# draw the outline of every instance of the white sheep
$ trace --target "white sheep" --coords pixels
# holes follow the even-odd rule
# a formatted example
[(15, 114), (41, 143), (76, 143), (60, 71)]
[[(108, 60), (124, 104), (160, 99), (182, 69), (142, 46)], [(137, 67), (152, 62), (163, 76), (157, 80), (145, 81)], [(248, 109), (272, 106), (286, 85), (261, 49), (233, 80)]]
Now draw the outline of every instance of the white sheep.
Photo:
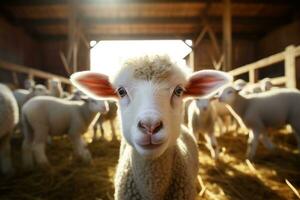
[(104, 137), (104, 133), (103, 124), (105, 121), (109, 121), (112, 132), (112, 140), (116, 140), (117, 138), (114, 122), (117, 116), (117, 112), (118, 108), (115, 101), (109, 101), (108, 104), (108, 112), (106, 113), (101, 113), (98, 117), (96, 121), (94, 122), (93, 127), (94, 134), (93, 135), (93, 141), (98, 139), (97, 136), (98, 126), (100, 129), (101, 134), (100, 138), (102, 138)]
[(258, 143), (259, 136), (261, 138), (263, 143), (267, 149), (272, 150), (274, 146), (267, 135), (268, 128), (279, 128), (289, 123), (293, 128), (298, 144), (298, 148), (300, 151), (300, 108), (299, 104), (300, 100), (300, 92), (293, 89), (280, 89), (259, 94), (255, 94), (248, 96), (240, 95), (237, 90), (230, 86), (223, 90), (220, 96), (220, 101), (229, 104), (233, 110), (242, 120), (246, 126), (250, 129), (247, 153), (247, 158), (252, 159), (254, 157)]
[(241, 90), (248, 84), (245, 80), (242, 79), (238, 79), (234, 81), (233, 84), (233, 85), (236, 89)]
[(18, 106), (16, 101), (10, 89), (4, 85), (0, 83), (0, 154), (1, 168), (1, 172), (5, 174), (9, 174), (13, 173), (13, 169), (11, 159), (11, 155), (10, 138), (16, 125), (18, 122), (19, 117)]
[(196, 136), (197, 142), (198, 140), (198, 134), (203, 134), (204, 137), (206, 141), (206, 145), (207, 147), (210, 151), (212, 158), (217, 159), (218, 159), (219, 155), (219, 149), (217, 141), (215, 136), (214, 129), (217, 118), (216, 114), (211, 105), (210, 100), (209, 98), (198, 98), (200, 99), (196, 99), (189, 105), (188, 112), (188, 126)]
[(88, 99), (85, 101), (70, 101), (49, 96), (43, 97), (35, 97), (28, 101), (22, 108), (22, 123), (24, 135), (24, 139), (22, 147), (22, 152), (23, 164), (25, 169), (33, 169), (33, 156), (38, 166), (43, 167), (50, 166), (45, 152), (45, 146), (49, 135), (50, 136), (67, 134), (73, 145), (75, 155), (83, 161), (87, 163), (91, 161), (91, 156), (81, 135), (86, 132), (91, 122), (98, 112), (107, 112), (107, 104), (103, 101), (99, 101)]
[(62, 82), (58, 79), (52, 78), (54, 79), (51, 79), (48, 81), (50, 96), (59, 97), (57, 98), (62, 98), (63, 96), (63, 89), (61, 83)]
[(37, 96), (45, 96), (49, 94), (49, 93), (45, 86), (40, 84), (38, 84), (29, 90), (22, 89), (18, 89), (13, 91), (13, 94), (17, 101), (19, 108), (20, 111), (25, 102), (32, 98), (32, 97)]
[(197, 177), (199, 161), (197, 144), (194, 135), (181, 125), (182, 121), (182, 104), (183, 98), (201, 96), (213, 92), (225, 83), (230, 79), (228, 75), (224, 73), (210, 70), (197, 72), (189, 76), (166, 56), (146, 56), (128, 60), (113, 79), (109, 80), (109, 76), (94, 72), (82, 72), (76, 73), (71, 76), (71, 80), (74, 85), (88, 95), (100, 99), (105, 98), (118, 100), (120, 110), (122, 129), (122, 135), (119, 161), (115, 178), (115, 200), (123, 199), (127, 200), (138, 199), (169, 199), (194, 200), (196, 196), (196, 189), (195, 184)]
[(35, 83), (36, 82), (32, 79), (26, 79), (24, 82), (24, 88), (27, 90), (31, 90), (33, 87), (34, 89)]

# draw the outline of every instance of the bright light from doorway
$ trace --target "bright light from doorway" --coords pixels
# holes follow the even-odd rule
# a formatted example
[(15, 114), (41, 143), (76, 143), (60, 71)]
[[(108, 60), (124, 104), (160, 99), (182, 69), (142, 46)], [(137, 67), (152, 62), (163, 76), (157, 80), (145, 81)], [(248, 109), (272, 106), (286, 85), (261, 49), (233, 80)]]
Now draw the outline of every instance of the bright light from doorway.
[(186, 45), (182, 40), (142, 40), (134, 41), (101, 41), (94, 46), (91, 50), (91, 70), (103, 73), (109, 75), (113, 74), (118, 70), (121, 65), (127, 58), (134, 57), (146, 54), (166, 54), (181, 65), (186, 63), (185, 62), (184, 58), (191, 52), (191, 48)]

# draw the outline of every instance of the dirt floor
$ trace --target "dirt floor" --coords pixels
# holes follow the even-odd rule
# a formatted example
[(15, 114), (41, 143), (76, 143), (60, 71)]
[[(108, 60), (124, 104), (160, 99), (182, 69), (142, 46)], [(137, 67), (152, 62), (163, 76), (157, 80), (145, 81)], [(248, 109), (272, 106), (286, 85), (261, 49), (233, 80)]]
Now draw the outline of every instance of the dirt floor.
[[(253, 200), (258, 199), (265, 200), (288, 199), (298, 199), (286, 182), (287, 179), (299, 192), (300, 186), (300, 156), (296, 152), (296, 143), (294, 137), (285, 131), (272, 133), (273, 140), (277, 146), (277, 150), (273, 153), (266, 151), (260, 144), (255, 161), (252, 164), (245, 162), (244, 158), (246, 147), (247, 136), (242, 134), (235, 135), (230, 132), (219, 137), (218, 140), (222, 148), (221, 159), (216, 162), (210, 158), (210, 155), (203, 142), (199, 143), (201, 165), (199, 173), (202, 177), (205, 188), (202, 195), (199, 199), (238, 199)], [(51, 170), (47, 171), (38, 170), (32, 173), (24, 173), (21, 171), (20, 150), (21, 140), (15, 139), (13, 142), (13, 151), (14, 163), (17, 170), (16, 176), (9, 179), (3, 177), (0, 181), (0, 199), (3, 200), (21, 199), (40, 200), (44, 199), (55, 200), (73, 199), (80, 200), (86, 199), (91, 200), (98, 200), (113, 199), (114, 188), (113, 187), (113, 178), (118, 158), (119, 150), (119, 141), (112, 141), (108, 134), (105, 139), (96, 142), (90, 143), (88, 147), (93, 155), (93, 163), (88, 166), (81, 164), (77, 161), (72, 159), (72, 150), (71, 145), (67, 138), (54, 138), (51, 145), (48, 145), (47, 154), (52, 165)], [(111, 132), (106, 123), (105, 128), (106, 132)]]

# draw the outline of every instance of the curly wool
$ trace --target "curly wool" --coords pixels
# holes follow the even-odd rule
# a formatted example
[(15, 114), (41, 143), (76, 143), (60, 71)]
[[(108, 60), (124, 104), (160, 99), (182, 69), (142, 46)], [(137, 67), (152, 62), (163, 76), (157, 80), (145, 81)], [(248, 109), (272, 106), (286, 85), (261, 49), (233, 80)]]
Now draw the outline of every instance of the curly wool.
[(196, 193), (195, 183), (199, 167), (197, 145), (194, 136), (186, 130), (184, 129), (175, 146), (171, 147), (160, 157), (154, 160), (147, 160), (140, 157), (131, 146), (127, 144), (121, 152), (115, 180), (115, 186), (116, 190), (115, 195), (115, 199), (134, 200), (151, 200), (153, 199), (158, 200), (162, 199), (167, 200), (190, 200), (195, 199)]

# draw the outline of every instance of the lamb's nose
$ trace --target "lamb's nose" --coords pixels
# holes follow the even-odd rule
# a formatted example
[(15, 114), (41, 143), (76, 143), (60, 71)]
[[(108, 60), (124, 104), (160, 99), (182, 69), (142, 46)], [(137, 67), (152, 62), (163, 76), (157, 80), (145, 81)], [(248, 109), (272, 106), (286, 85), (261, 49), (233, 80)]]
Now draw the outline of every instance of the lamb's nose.
[(163, 125), (162, 121), (160, 120), (153, 121), (151, 120), (152, 121), (147, 120), (147, 121), (140, 120), (137, 125), (139, 129), (142, 133), (147, 134), (153, 135), (160, 131), (162, 129)]

